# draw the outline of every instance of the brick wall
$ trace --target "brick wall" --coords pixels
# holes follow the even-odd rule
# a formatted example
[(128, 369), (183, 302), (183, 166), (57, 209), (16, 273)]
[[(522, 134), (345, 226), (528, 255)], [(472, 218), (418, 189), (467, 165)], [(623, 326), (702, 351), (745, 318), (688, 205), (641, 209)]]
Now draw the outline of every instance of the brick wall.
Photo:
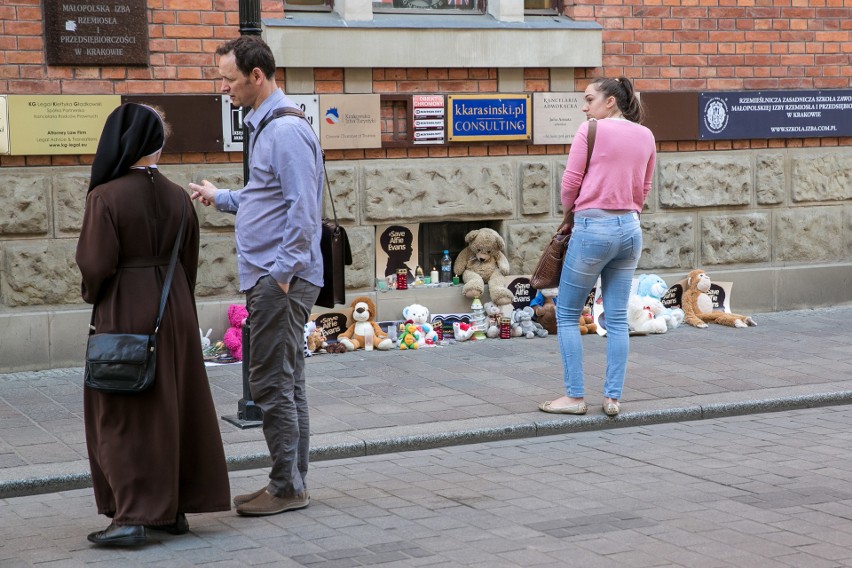
[[(603, 26), (603, 68), (576, 70), (576, 89), (583, 89), (591, 77), (623, 75), (633, 78), (639, 91), (671, 91), (758, 89), (827, 89), (852, 87), (852, 11), (847, 0), (737, 0), (715, 0), (668, 2), (661, 0), (576, 0), (566, 7), (566, 15), (579, 20), (593, 20)], [(41, 0), (5, 0), (0, 7), (0, 94), (75, 94), (186, 94), (215, 92), (218, 87), (213, 51), (217, 45), (238, 34), (238, 0), (149, 0), (150, 67), (49, 67), (45, 65)], [(374, 69), (373, 90), (377, 93), (495, 92), (497, 87), (497, 69)], [(352, 159), (565, 154), (567, 147), (499, 143), (327, 152), (330, 160)], [(851, 138), (817, 138), (807, 139), (660, 143), (660, 151), (691, 151), (852, 145)], [(0, 156), (0, 166), (88, 164), (91, 156)], [(343, 69), (315, 69), (316, 93), (343, 93)], [(529, 92), (550, 90), (549, 69), (529, 68), (524, 71), (524, 87)], [(182, 163), (239, 161), (241, 156), (224, 154), (166, 156), (165, 162)], [(262, 3), (263, 18), (283, 16), (282, 1), (268, 0)]]

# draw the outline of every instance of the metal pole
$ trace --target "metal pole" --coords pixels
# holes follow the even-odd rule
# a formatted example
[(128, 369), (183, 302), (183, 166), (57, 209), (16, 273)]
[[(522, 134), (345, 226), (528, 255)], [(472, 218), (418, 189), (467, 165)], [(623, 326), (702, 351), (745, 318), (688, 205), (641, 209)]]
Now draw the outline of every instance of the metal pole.
[[(223, 419), (243, 429), (262, 425), (263, 410), (252, 401), (249, 382), (250, 348), (250, 316), (242, 329), (242, 351), (243, 357), (242, 364), (243, 398), (238, 401), (238, 408), (236, 417), (223, 416)], [(239, 0), (239, 27), (240, 35), (255, 35), (260, 36), (262, 32), (260, 0)], [(243, 138), (243, 175), (244, 185), (249, 181), (249, 133), (244, 122), (242, 126)], [(242, 107), (242, 117), (244, 118), (249, 111), (250, 107)]]

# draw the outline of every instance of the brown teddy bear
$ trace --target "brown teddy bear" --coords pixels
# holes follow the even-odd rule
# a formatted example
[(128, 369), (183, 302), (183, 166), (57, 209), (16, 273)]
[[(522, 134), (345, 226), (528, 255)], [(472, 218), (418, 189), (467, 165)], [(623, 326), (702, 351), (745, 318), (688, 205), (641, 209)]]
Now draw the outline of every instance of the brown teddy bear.
[(366, 341), (366, 336), (372, 335), (374, 347), (379, 350), (389, 350), (393, 342), (375, 321), (376, 307), (369, 297), (361, 296), (354, 299), (351, 304), (353, 324), (348, 327), (346, 331), (338, 336), (339, 343), (343, 344), (348, 352), (364, 348)]
[(684, 321), (693, 326), (700, 328), (708, 328), (707, 321), (727, 326), (741, 328), (757, 325), (751, 317), (738, 314), (719, 311), (713, 311), (713, 301), (708, 292), (711, 286), (711, 278), (701, 269), (695, 269), (688, 274), (686, 281), (686, 286), (682, 296), (682, 307), (685, 316)]
[(585, 305), (579, 319), (579, 329), (581, 335), (592, 334), (597, 333), (597, 325), (594, 320), (591, 310), (588, 306)]
[(454, 265), (455, 274), (461, 275), (464, 285), (463, 294), (470, 299), (483, 296), (485, 284), (489, 287), (490, 300), (499, 306), (505, 306), (512, 303), (514, 296), (508, 288), (509, 281), (508, 276), (511, 271), (509, 263), (504, 253), (505, 243), (500, 234), (488, 227), (471, 231), (465, 236), (467, 247), (462, 250), (456, 258)]

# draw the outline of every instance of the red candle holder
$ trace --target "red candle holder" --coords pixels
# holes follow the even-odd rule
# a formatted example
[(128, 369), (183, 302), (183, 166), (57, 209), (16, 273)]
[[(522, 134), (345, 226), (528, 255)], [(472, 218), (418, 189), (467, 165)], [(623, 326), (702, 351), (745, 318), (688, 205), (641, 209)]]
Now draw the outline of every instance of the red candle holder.
[(399, 269), (397, 272), (397, 290), (408, 290), (408, 282), (407, 278), (408, 274), (408, 269)]

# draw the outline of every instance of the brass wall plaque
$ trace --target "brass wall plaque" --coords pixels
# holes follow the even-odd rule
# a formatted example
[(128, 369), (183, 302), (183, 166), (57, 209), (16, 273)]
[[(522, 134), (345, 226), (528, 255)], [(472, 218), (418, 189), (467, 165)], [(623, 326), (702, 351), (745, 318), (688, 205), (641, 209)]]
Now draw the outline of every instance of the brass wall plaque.
[(120, 95), (10, 95), (7, 97), (9, 118), (10, 148), (12, 155), (33, 155), (94, 154), (107, 117), (120, 103)]
[(46, 58), (48, 65), (71, 65), (78, 66), (101, 65), (148, 65), (148, 23), (146, 0), (43, 0), (44, 11)]

